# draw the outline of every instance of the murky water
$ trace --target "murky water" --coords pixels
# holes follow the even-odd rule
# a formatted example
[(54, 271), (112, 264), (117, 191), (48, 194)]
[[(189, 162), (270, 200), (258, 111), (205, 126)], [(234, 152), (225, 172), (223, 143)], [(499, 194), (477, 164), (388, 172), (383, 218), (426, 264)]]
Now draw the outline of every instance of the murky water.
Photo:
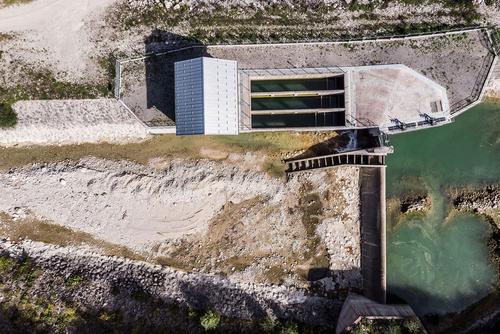
[[(408, 301), (419, 314), (458, 311), (486, 295), (492, 288), (496, 275), (496, 270), (489, 261), (485, 240), (489, 232), (487, 225), (479, 216), (469, 214), (450, 217), (450, 206), (445, 192), (446, 186), (474, 184), (485, 182), (500, 182), (500, 105), (482, 104), (461, 116), (452, 124), (437, 128), (394, 136), (391, 141), (396, 153), (388, 158), (387, 182), (388, 196), (396, 196), (404, 193), (424, 191), (432, 195), (432, 209), (429, 215), (422, 217), (406, 217), (404, 222), (388, 234), (387, 254), (389, 291)], [(389, 220), (389, 225), (395, 224)]]

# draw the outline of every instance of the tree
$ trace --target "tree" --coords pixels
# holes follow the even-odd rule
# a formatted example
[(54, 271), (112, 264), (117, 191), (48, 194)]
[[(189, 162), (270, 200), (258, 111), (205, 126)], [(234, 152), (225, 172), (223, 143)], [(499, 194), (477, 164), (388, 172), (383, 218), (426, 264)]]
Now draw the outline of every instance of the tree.
[(14, 126), (17, 122), (17, 116), (13, 109), (11, 105), (7, 103), (0, 103), (0, 128), (3, 127), (10, 127)]

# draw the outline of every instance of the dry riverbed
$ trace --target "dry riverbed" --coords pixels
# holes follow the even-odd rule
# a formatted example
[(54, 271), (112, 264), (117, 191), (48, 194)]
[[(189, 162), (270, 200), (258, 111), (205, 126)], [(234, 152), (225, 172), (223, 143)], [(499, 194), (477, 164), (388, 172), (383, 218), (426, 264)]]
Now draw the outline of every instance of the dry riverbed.
[[(4, 211), (0, 230), (9, 237), (45, 240), (50, 233), (42, 233), (45, 228), (64, 235), (78, 233), (73, 242), (102, 249), (108, 253), (114, 249), (119, 253), (186, 270), (225, 274), (236, 280), (286, 284), (307, 287), (306, 281), (327, 278), (321, 282), (327, 290), (336, 291), (333, 283), (339, 283), (341, 288), (359, 287), (359, 245), (358, 168), (347, 168), (293, 176), (286, 181), (255, 169), (252, 165), (258, 158), (252, 155), (231, 154), (225, 161), (183, 159), (164, 160), (154, 159), (146, 166), (124, 161), (119, 162), (86, 157), (80, 161), (30, 165), (0, 173), (0, 211)], [(26, 225), (39, 227), (30, 229)], [(64, 230), (53, 227), (62, 226)]]

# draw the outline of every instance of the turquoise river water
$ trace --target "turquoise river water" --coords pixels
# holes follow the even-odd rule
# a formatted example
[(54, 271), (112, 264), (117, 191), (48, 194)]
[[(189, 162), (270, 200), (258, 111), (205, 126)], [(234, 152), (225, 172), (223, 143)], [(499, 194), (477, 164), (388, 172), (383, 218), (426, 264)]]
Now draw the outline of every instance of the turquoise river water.
[[(412, 192), (425, 192), (430, 194), (432, 201), (432, 211), (426, 216), (408, 216), (397, 226), (388, 230), (387, 252), (388, 286), (389, 292), (407, 301), (419, 314), (442, 313), (459, 311), (482, 298), (490, 292), (495, 281), (497, 269), (490, 262), (485, 241), (489, 234), (488, 224), (478, 216), (471, 214), (450, 215), (451, 206), (446, 195), (446, 190), (449, 186), (474, 185), (485, 183), (498, 183), (500, 179), (500, 104), (481, 104), (458, 117), (454, 123), (436, 128), (397, 135), (390, 138), (396, 152), (389, 156), (387, 162), (387, 194), (389, 198)], [(389, 220), (388, 225), (393, 227), (395, 222)]]

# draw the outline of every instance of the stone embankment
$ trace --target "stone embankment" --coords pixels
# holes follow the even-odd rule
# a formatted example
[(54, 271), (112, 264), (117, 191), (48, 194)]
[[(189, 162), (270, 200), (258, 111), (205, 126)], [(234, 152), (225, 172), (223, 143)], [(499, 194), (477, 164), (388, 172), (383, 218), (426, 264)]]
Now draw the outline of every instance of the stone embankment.
[(117, 101), (113, 99), (95, 99), (93, 100), (49, 100), (19, 101), (13, 105), (18, 119), (16, 126), (8, 129), (0, 129), (0, 147), (39, 145), (61, 145), (104, 142), (121, 144), (122, 143), (135, 142), (147, 139), (149, 136), (144, 125), (129, 112)]
[[(154, 302), (157, 307), (180, 307), (200, 309), (213, 309), (221, 315), (233, 318), (251, 320), (269, 318), (312, 324), (326, 328), (334, 328), (341, 301), (326, 299), (293, 287), (247, 283), (236, 283), (219, 276), (196, 273), (190, 273), (121, 258), (103, 256), (81, 248), (69, 247), (58, 247), (30, 241), (12, 243), (4, 239), (0, 243), (0, 255), (18, 259), (29, 258), (30, 263), (42, 269), (44, 277), (40, 277), (40, 287), (38, 292), (31, 292), (35, 295), (43, 296), (45, 291), (50, 288), (57, 294), (64, 294), (64, 300), (84, 306), (88, 310), (106, 309), (113, 312), (119, 309), (126, 314), (130, 313), (133, 317), (144, 317), (154, 322), (169, 321), (173, 319), (163, 319), (156, 314), (148, 314), (145, 305), (134, 301), (130, 296), (139, 294), (148, 298), (140, 298), (145, 302)], [(86, 288), (57, 292), (65, 287), (45, 283), (54, 281), (54, 277), (67, 278), (78, 274)]]
[[(260, 159), (255, 156), (235, 154), (223, 161), (184, 159), (163, 160), (157, 159), (147, 166), (125, 161), (112, 161), (88, 157), (79, 161), (29, 165), (0, 173), (0, 234), (3, 229), (12, 240), (27, 239), (66, 246), (76, 243), (61, 243), (62, 239), (84, 238), (93, 245), (125, 247), (153, 262), (182, 269), (213, 273), (225, 273), (233, 280), (245, 282), (276, 283), (283, 281), (288, 285), (307, 288), (307, 280), (320, 280), (331, 290), (358, 286), (360, 261), (359, 232), (358, 168), (347, 168), (293, 176), (286, 181), (272, 177), (251, 164)], [(54, 238), (54, 228), (61, 232), (61, 238)], [(123, 256), (115, 252), (110, 254)]]
[[(458, 188), (451, 189), (447, 192), (453, 207), (459, 210), (467, 210), (479, 213), (484, 213), (488, 211), (498, 209), (500, 202), (500, 186), (495, 184), (482, 186)], [(401, 199), (399, 202), (399, 211), (402, 213), (407, 213), (419, 211), (426, 211), (430, 210), (432, 203), (431, 198), (427, 195), (411, 195)]]

